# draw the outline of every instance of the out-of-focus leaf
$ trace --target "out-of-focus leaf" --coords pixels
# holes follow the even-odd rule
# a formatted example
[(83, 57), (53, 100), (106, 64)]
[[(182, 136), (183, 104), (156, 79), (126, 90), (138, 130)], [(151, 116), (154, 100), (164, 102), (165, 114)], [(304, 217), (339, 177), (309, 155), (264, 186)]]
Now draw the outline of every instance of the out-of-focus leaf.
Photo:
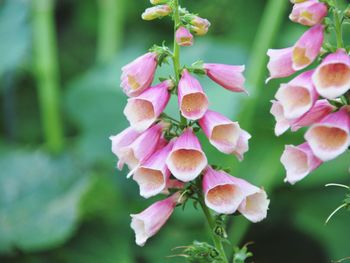
[(23, 251), (36, 251), (54, 247), (62, 243), (71, 237), (77, 225), (79, 217), (79, 201), (90, 185), (89, 177), (84, 177), (82, 172), (76, 166), (71, 156), (65, 156), (58, 158), (51, 158), (40, 152), (26, 152), (14, 151), (2, 156), (0, 160), (0, 166), (2, 171), (0, 174), (0, 252), (11, 252), (14, 248)]
[(28, 22), (28, 17), (29, 5), (30, 1), (26, 0), (5, 0), (3, 5), (0, 1), (0, 52), (1, 56), (0, 65), (0, 76), (8, 70), (12, 70), (18, 66), (23, 60), (27, 54), (30, 44), (30, 30)]

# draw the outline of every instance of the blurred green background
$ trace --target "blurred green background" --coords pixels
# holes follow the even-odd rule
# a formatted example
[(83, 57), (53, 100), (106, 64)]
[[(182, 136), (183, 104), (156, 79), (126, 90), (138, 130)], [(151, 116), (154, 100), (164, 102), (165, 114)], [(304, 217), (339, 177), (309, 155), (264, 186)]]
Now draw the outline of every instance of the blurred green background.
[[(183, 258), (166, 258), (173, 247), (190, 244), (194, 240), (209, 241), (202, 214), (189, 205), (184, 213), (179, 209), (164, 228), (141, 249), (135, 245), (129, 214), (141, 211), (155, 200), (145, 200), (138, 196), (138, 188), (134, 182), (125, 178), (126, 170), (120, 172), (115, 169), (116, 161), (110, 150), (109, 137), (128, 126), (122, 111), (127, 99), (119, 87), (120, 68), (147, 50), (154, 43), (161, 44), (164, 39), (169, 46), (172, 40), (171, 21), (167, 19), (144, 23), (139, 16), (150, 3), (144, 0), (0, 0), (0, 262), (33, 263), (58, 262), (93, 263), (125, 263), (184, 262)], [(276, 138), (273, 133), (274, 119), (269, 113), (270, 103), (279, 83), (274, 80), (266, 87), (266, 49), (291, 46), (306, 28), (288, 22), (287, 15), (291, 8), (288, 0), (254, 0), (182, 0), (182, 5), (210, 20), (213, 24), (207, 37), (196, 38), (195, 47), (182, 49), (182, 62), (189, 64), (199, 59), (209, 62), (237, 64), (248, 64), (248, 89), (251, 94), (249, 100), (240, 94), (231, 94), (205, 78), (200, 79), (211, 100), (211, 108), (241, 122), (241, 126), (252, 133), (251, 148), (242, 164), (234, 158), (221, 155), (210, 146), (205, 138), (201, 138), (210, 160), (232, 168), (234, 174), (266, 188), (271, 199), (270, 214), (264, 222), (250, 226), (243, 218), (236, 218), (230, 223), (229, 232), (232, 237), (231, 247), (254, 241), (250, 248), (254, 254), (254, 262), (261, 263), (321, 263), (350, 256), (350, 213), (342, 211), (325, 227), (324, 220), (344, 198), (344, 191), (337, 189), (325, 189), (324, 184), (332, 182), (349, 184), (349, 154), (324, 165), (316, 172), (293, 187), (283, 183), (284, 172), (279, 160), (285, 144), (297, 144), (302, 142), (303, 131)], [(168, 76), (171, 68), (165, 66), (158, 71), (158, 76)], [(176, 102), (172, 101), (167, 111), (176, 115)]]

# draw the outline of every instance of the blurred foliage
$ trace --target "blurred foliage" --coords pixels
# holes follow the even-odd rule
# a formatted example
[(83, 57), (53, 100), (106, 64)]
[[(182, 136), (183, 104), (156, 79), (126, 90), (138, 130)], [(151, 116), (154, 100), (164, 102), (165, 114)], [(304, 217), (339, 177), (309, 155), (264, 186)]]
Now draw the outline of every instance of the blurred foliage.
[[(33, 76), (31, 70), (19, 70), (25, 65), (31, 65), (31, 49), (30, 0), (1, 0), (0, 5), (0, 87), (13, 91), (12, 95), (6, 92), (0, 94), (1, 106), (4, 110), (0, 118), (0, 262), (32, 263), (57, 262), (100, 262), (104, 263), (161, 262), (184, 262), (183, 258), (165, 258), (175, 253), (171, 249), (177, 246), (192, 244), (193, 240), (208, 241), (201, 214), (189, 204), (185, 211), (177, 210), (164, 229), (143, 248), (134, 245), (133, 234), (129, 226), (129, 214), (142, 210), (155, 200), (142, 200), (138, 195), (137, 185), (125, 178), (126, 171), (116, 172), (114, 156), (110, 152), (109, 136), (117, 133), (128, 125), (121, 111), (126, 103), (126, 97), (119, 88), (120, 67), (143, 53), (155, 42), (159, 45), (164, 38), (167, 44), (171, 42), (170, 21), (164, 20), (148, 23), (141, 21), (140, 16), (149, 1), (125, 0), (124, 28), (121, 41), (123, 45), (121, 52), (113, 55), (108, 63), (96, 63), (99, 20), (98, 5), (96, 0), (76, 1), (64, 0), (56, 1), (55, 15), (62, 88), (63, 112), (67, 145), (65, 152), (57, 156), (50, 156), (38, 146), (43, 142)], [(245, 219), (234, 220), (231, 227), (241, 246), (250, 240), (255, 242), (248, 248), (254, 253), (253, 262), (264, 263), (282, 262), (289, 263), (325, 262), (349, 256), (349, 213), (342, 211), (325, 227), (323, 222), (343, 198), (341, 191), (334, 189), (324, 189), (324, 184), (332, 182), (349, 184), (349, 154), (325, 165), (294, 187), (283, 185), (284, 172), (279, 160), (284, 144), (302, 142), (303, 130), (292, 137), (289, 133), (277, 139), (273, 133), (274, 120), (269, 113), (270, 102), (278, 85), (278, 81), (274, 81), (267, 88), (262, 82), (258, 89), (264, 89), (257, 101), (250, 151), (242, 163), (218, 153), (202, 135), (201, 140), (211, 162), (224, 162), (223, 166), (233, 167), (236, 175), (248, 179), (258, 185), (268, 182), (271, 201), (270, 213), (267, 220), (250, 228), (242, 241), (239, 237), (247, 224)], [(205, 38), (197, 38), (195, 46), (182, 52), (182, 63), (190, 64), (199, 59), (211, 62), (244, 64), (248, 61), (253, 41), (266, 1), (246, 0), (184, 1), (183, 5), (209, 19), (212, 23), (210, 35)], [(211, 108), (235, 119), (244, 101), (244, 95), (229, 93), (204, 77), (199, 79), (211, 100)], [(274, 47), (290, 46), (305, 29), (287, 22), (287, 16)], [(167, 110), (170, 115), (177, 116), (176, 101), (171, 101)], [(170, 68), (166, 65), (157, 72), (157, 78), (167, 76)], [(13, 136), (9, 136), (7, 128), (11, 122), (15, 123)], [(236, 243), (227, 246), (231, 251)], [(13, 107), (5, 107), (8, 102)], [(7, 81), (10, 75), (13, 81)]]

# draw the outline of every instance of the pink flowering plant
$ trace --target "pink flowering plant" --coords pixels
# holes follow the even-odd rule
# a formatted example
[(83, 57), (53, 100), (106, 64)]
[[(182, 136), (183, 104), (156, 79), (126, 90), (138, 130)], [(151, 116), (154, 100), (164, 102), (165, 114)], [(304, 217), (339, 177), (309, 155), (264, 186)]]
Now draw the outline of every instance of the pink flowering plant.
[[(198, 133), (203, 132), (214, 147), (220, 152), (236, 156), (241, 162), (249, 148), (248, 142), (251, 137), (249, 133), (240, 127), (239, 123), (231, 120), (219, 113), (209, 109), (210, 101), (197, 77), (205, 75), (229, 91), (239, 93), (247, 93), (244, 87), (245, 79), (243, 75), (244, 66), (207, 63), (198, 60), (189, 66), (180, 64), (180, 47), (188, 47), (194, 45), (194, 35), (201, 36), (206, 34), (210, 26), (209, 21), (194, 14), (179, 6), (178, 0), (151, 0), (153, 6), (145, 10), (141, 17), (145, 20), (152, 20), (169, 16), (174, 22), (174, 45), (172, 49), (165, 45), (159, 46), (155, 45), (146, 53), (122, 68), (121, 86), (125, 94), (129, 97), (124, 113), (131, 126), (115, 136), (111, 136), (112, 150), (118, 159), (117, 167), (121, 170), (126, 165), (130, 171), (127, 177), (131, 177), (138, 185), (140, 194), (144, 199), (162, 195), (166, 197), (154, 203), (142, 212), (131, 215), (131, 227), (135, 233), (137, 245), (142, 246), (163, 227), (177, 207), (185, 208), (185, 204), (190, 201), (201, 208), (208, 223), (213, 244), (195, 242), (191, 245), (183, 248), (182, 255), (192, 262), (229, 262), (222, 243), (228, 240), (225, 229), (225, 218), (229, 215), (242, 215), (252, 222), (258, 222), (266, 218), (269, 202), (266, 192), (244, 180), (231, 175), (218, 164), (210, 164), (198, 138)], [(172, 77), (160, 78), (159, 84), (154, 78), (156, 70), (164, 63), (172, 63), (174, 71)], [(171, 96), (177, 96), (179, 112), (179, 119), (164, 113)], [(245, 248), (235, 251), (240, 255), (233, 257), (233, 262), (244, 262), (246, 257), (252, 256)], [(317, 28), (313, 34), (320, 34)], [(300, 46), (305, 47), (304, 39)], [(317, 56), (316, 51), (311, 56)]]
[[(276, 120), (275, 132), (278, 137), (290, 129), (294, 132), (303, 127), (307, 127), (304, 137), (306, 141), (299, 145), (287, 145), (281, 157), (281, 161), (286, 171), (286, 177), (285, 181), (294, 184), (307, 176), (324, 163), (335, 159), (346, 152), (350, 145), (350, 64), (349, 47), (343, 42), (343, 25), (349, 22), (349, 8), (341, 9), (336, 0), (311, 0), (307, 1), (291, 1), (295, 4), (289, 17), (293, 21), (309, 28), (292, 47), (281, 49), (270, 49), (267, 54), (270, 58), (268, 65), (270, 76), (268, 80), (296, 75), (290, 82), (282, 84), (278, 90), (272, 103), (271, 112)], [(341, 207), (350, 208), (349, 197)]]

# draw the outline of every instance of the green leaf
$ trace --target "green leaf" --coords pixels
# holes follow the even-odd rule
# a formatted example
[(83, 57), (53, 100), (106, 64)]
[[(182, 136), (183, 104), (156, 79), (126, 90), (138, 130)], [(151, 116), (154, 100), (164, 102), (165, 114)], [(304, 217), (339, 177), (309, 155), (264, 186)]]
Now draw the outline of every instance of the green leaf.
[(74, 232), (77, 226), (79, 218), (79, 201), (90, 185), (90, 181), (88, 177), (83, 176), (81, 171), (75, 167), (75, 163), (72, 157), (66, 156), (51, 158), (40, 152), (27, 152), (15, 151), (2, 156), (0, 162), (0, 166), (3, 171), (0, 176), (0, 252), (10, 252), (16, 249), (22, 251), (36, 251), (54, 247), (66, 241)]

